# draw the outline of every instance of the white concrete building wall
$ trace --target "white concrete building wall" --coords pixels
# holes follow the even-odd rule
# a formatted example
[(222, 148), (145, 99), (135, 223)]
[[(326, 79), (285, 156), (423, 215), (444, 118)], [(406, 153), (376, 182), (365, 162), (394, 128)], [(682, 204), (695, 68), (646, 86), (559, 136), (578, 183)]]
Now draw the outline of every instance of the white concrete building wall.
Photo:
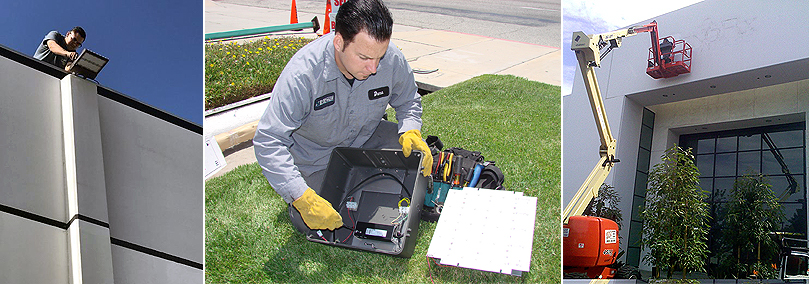
[(104, 97), (99, 97), (99, 104), (104, 158), (104, 170), (108, 173), (106, 180), (110, 219), (110, 230), (113, 237), (200, 263), (203, 263), (203, 215), (204, 211), (203, 180), (199, 176), (202, 171), (202, 155), (199, 147), (201, 135), (175, 125)]
[(0, 77), (0, 149), (0, 203), (62, 222), (68, 222), (65, 200), (62, 140), (60, 80), (0, 56), (0, 69), (3, 73)]
[(203, 283), (203, 182), (200, 178), (202, 159), (199, 150), (202, 128), (91, 82), (63, 72), (27, 56), (0, 46), (0, 135), (0, 283)]
[(68, 244), (65, 230), (10, 214), (0, 211), (0, 283), (65, 283), (68, 278)]
[[(655, 80), (645, 73), (648, 50), (651, 44), (647, 33), (624, 39), (621, 47), (612, 51), (596, 71), (613, 135), (618, 141), (616, 158), (621, 159), (605, 182), (614, 186), (623, 198), (620, 205), (625, 220), (621, 231), (622, 249), (626, 249), (638, 155), (639, 134), (643, 108), (650, 108), (655, 114), (651, 165), (658, 163), (664, 150), (678, 141), (680, 135), (695, 133), (806, 121), (809, 110), (807, 84), (809, 77), (809, 32), (805, 25), (809, 20), (809, 2), (796, 0), (788, 1), (751, 1), (708, 0), (638, 23), (642, 25), (656, 19), (661, 37), (670, 36), (687, 41), (693, 48), (691, 73), (672, 78)], [(568, 203), (599, 158), (598, 151), (599, 139), (580, 74), (577, 70), (572, 93), (563, 98), (563, 206)]]

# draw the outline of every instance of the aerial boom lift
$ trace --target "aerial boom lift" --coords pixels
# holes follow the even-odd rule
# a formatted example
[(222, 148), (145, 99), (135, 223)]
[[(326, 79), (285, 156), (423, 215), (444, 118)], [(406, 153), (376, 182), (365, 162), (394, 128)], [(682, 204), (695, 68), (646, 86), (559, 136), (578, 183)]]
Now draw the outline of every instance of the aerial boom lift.
[(601, 61), (612, 49), (620, 47), (623, 38), (646, 32), (651, 34), (652, 45), (647, 65), (647, 73), (655, 79), (671, 77), (690, 72), (690, 47), (683, 41), (676, 41), (670, 37), (659, 40), (656, 21), (647, 25), (619, 30), (600, 34), (588, 35), (580, 31), (573, 34), (571, 48), (575, 52), (589, 99), (601, 143), (599, 149), (600, 159), (565, 209), (563, 217), (563, 241), (565, 273), (584, 273), (590, 278), (613, 278), (619, 270), (611, 267), (617, 258), (619, 246), (618, 237), (618, 226), (613, 220), (582, 215), (591, 200), (597, 196), (599, 189), (613, 167), (620, 160), (615, 157), (617, 141), (611, 133), (594, 68), (601, 66)]
[[(600, 160), (580, 188), (574, 197), (565, 209), (564, 216), (564, 223), (567, 224), (570, 216), (580, 216), (593, 198), (597, 196), (598, 190), (616, 162), (621, 162), (615, 158), (616, 140), (612, 135), (604, 108), (603, 100), (595, 74), (594, 67), (600, 67), (601, 59), (614, 48), (620, 47), (623, 38), (643, 32), (654, 32), (652, 38), (656, 38), (657, 28), (655, 21), (652, 24), (593, 35), (587, 35), (581, 31), (573, 33), (571, 49), (575, 51), (598, 131), (601, 143), (599, 150)], [(657, 45), (657, 41), (653, 39), (653, 48)], [(602, 55), (601, 50), (606, 47), (606, 51)]]

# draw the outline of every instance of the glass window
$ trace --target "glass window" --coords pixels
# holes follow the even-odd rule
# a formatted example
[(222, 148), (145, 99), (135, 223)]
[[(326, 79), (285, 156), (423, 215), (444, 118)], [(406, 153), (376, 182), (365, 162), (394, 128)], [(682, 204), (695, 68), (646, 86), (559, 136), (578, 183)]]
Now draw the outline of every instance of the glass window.
[(651, 150), (650, 147), (652, 143), (653, 133), (653, 132), (652, 128), (644, 125), (641, 128), (640, 142), (639, 146), (644, 149), (649, 150)]
[(713, 179), (711, 178), (701, 178), (703, 177), (699, 178), (699, 185), (702, 190), (705, 191), (706, 195), (706, 200), (710, 202), (710, 195), (712, 191), (713, 193)]
[(715, 160), (716, 158), (715, 167), (715, 176), (736, 176), (736, 153), (727, 153), (725, 154), (717, 154)]
[(787, 176), (782, 175), (780, 176), (767, 176), (767, 182), (772, 186), (771, 188), (777, 198), (783, 201), (791, 201), (795, 202), (804, 199), (803, 192), (803, 186), (802, 186), (804, 179), (804, 175), (792, 175), (792, 177), (795, 182), (796, 187), (793, 189)]
[(636, 196), (633, 196), (633, 201), (631, 213), (631, 220), (641, 220), (641, 218), (640, 214), (645, 205), (645, 198)]
[(794, 130), (790, 131), (786, 131), (769, 133), (770, 137), (774, 143), (778, 148), (797, 147), (803, 146), (804, 136), (802, 130)]
[(744, 136), (739, 136), (739, 151), (752, 150), (757, 150), (761, 149), (761, 135), (759, 134), (752, 134), (754, 135)]
[(714, 159), (714, 155), (710, 154), (708, 155), (700, 155), (696, 156), (696, 165), (700, 173), (700, 176), (705, 177), (713, 177)]
[(645, 108), (644, 109), (642, 117), (642, 125), (651, 126), (655, 125), (654, 124), (654, 122), (655, 114), (651, 111)]
[(806, 211), (805, 207), (803, 203), (782, 203), (782, 208), (784, 213), (785, 219), (782, 229), (786, 231), (802, 233), (805, 234), (806, 232)]
[(735, 181), (735, 177), (730, 177), (728, 178), (716, 178), (714, 183), (713, 198), (713, 202), (727, 202), (728, 200)]
[(650, 159), (651, 154), (650, 151), (644, 149), (640, 149), (638, 153), (638, 162), (637, 169), (638, 171), (648, 173), (649, 169)]
[(715, 140), (714, 138), (711, 138), (707, 139), (702, 139), (698, 141), (697, 146), (697, 154), (710, 153), (714, 153), (715, 151)]
[(791, 149), (784, 149), (780, 151), (782, 155), (786, 164), (787, 164), (789, 171), (793, 173), (799, 173), (803, 171), (805, 157), (803, 148), (795, 148)]
[(627, 264), (637, 267), (639, 266), (640, 262), (640, 248), (636, 247), (629, 247), (627, 250), (627, 254), (626, 258), (627, 260)]
[(756, 174), (760, 173), (761, 160), (760, 156), (762, 152), (756, 151), (750, 152), (739, 152), (738, 157), (738, 174), (741, 175), (752, 174)]
[[(791, 149), (785, 149), (779, 150), (783, 159), (784, 166), (786, 166), (790, 173), (799, 173), (803, 172), (804, 158), (803, 148), (793, 148)], [(781, 164), (772, 152), (773, 151), (763, 151), (762, 172), (767, 175), (778, 174), (785, 174)]]
[(648, 174), (640, 172), (636, 172), (636, 178), (634, 191), (634, 195), (641, 196), (645, 197), (646, 195), (648, 178)]
[[(735, 180), (741, 175), (762, 173), (766, 175), (776, 198), (778, 198), (785, 214), (781, 229), (790, 232), (807, 233), (806, 166), (806, 123), (789, 124), (700, 134), (684, 135), (680, 137), (679, 145), (693, 145), (697, 147), (695, 163), (700, 173), (700, 187), (710, 193), (710, 198), (707, 199), (711, 206), (712, 224), (709, 239), (709, 248), (719, 250), (721, 244), (718, 238), (724, 222), (726, 204), (729, 200)], [(797, 185), (795, 192), (780, 163), (773, 154), (765, 139), (770, 139), (783, 158), (782, 162), (788, 169)]]
[(736, 136), (731, 136), (733, 137), (727, 137), (717, 138), (716, 147), (716, 151), (717, 153), (728, 152), (732, 152), (737, 150), (737, 145)]

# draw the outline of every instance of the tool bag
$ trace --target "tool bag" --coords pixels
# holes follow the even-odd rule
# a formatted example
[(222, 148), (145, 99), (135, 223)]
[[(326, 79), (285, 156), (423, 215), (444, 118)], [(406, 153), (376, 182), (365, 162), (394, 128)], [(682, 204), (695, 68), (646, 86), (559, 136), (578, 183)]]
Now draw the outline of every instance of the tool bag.
[(496, 165), (494, 161), (485, 161), (485, 157), (478, 151), (472, 151), (456, 147), (443, 150), (443, 144), (437, 136), (428, 136), (426, 140), (433, 156), (432, 174), (433, 178), (432, 188), (428, 188), (425, 198), (422, 216), (423, 220), (434, 222), (440, 217), (440, 211), (449, 189), (461, 189), (465, 187), (471, 187), (503, 190), (504, 176), (502, 172)]

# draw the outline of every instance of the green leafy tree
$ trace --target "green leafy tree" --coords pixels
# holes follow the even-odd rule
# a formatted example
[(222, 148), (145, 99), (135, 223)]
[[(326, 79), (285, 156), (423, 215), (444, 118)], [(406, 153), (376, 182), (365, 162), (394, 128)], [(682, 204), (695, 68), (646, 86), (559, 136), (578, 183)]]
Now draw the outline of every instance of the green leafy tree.
[(675, 145), (662, 155), (662, 162), (654, 166), (650, 173), (645, 207), (642, 213), (644, 220), (642, 244), (651, 251), (643, 259), (663, 271), (667, 271), (667, 278), (671, 278), (675, 269), (681, 269), (683, 279), (688, 272), (704, 271), (704, 266), (708, 251), (707, 246), (707, 236), (709, 229), (709, 205), (703, 200), (706, 194), (699, 186), (699, 172), (694, 163), (694, 158), (690, 148), (686, 150)]
[(620, 201), (620, 197), (614, 187), (605, 183), (600, 187), (598, 196), (592, 199), (590, 203), (583, 213), (584, 215), (600, 217), (609, 219), (617, 223), (620, 230), (622, 223), (622, 215), (618, 205)]
[(726, 214), (722, 221), (722, 244), (723, 252), (720, 256), (720, 277), (729, 278), (745, 278), (749, 277), (762, 278), (773, 278), (778, 277), (776, 271), (770, 267), (770, 261), (778, 255), (778, 247), (768, 234), (779, 229), (784, 216), (781, 206), (766, 178), (760, 174), (748, 174), (736, 180), (731, 191), (731, 199), (725, 206)]

